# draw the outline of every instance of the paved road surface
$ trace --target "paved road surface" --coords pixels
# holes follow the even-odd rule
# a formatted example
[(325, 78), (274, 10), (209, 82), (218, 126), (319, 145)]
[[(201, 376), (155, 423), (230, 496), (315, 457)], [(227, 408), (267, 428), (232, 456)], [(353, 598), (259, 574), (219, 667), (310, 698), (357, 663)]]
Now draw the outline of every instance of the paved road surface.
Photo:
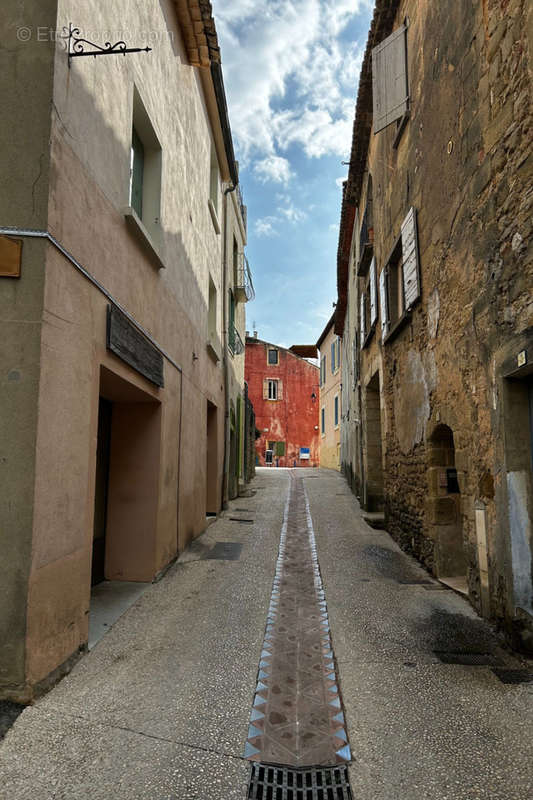
[[(251, 765), (244, 755), (254, 700), (290, 479), (290, 470), (259, 470), (254, 483), (255, 497), (241, 498), (186, 552), (160, 583), (152, 585), (101, 641), (54, 690), (20, 716), (0, 745), (0, 798), (16, 800), (245, 800)], [(460, 597), (434, 583), (416, 563), (400, 551), (386, 533), (370, 529), (362, 520), (358, 505), (341, 476), (330, 470), (297, 470), (308, 499), (352, 757), (349, 772), (353, 796), (359, 800), (475, 800), (530, 800), (533, 795), (533, 684), (503, 684), (492, 668), (523, 668), (523, 664), (504, 649), (501, 642)], [(239, 560), (205, 558), (217, 541), (243, 544)], [(255, 520), (253, 525), (230, 520), (230, 516)]]

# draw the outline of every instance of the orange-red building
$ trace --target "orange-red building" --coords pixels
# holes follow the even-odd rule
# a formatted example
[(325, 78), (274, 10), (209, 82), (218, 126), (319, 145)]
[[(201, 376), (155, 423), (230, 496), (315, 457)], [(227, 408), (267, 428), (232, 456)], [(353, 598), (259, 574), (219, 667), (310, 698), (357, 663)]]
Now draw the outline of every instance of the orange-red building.
[(256, 465), (261, 466), (271, 465), (280, 467), (319, 466), (319, 368), (292, 351), (254, 337), (246, 337), (245, 364), (245, 379), (248, 384), (248, 391), (256, 416), (256, 427), (261, 435), (256, 441)]

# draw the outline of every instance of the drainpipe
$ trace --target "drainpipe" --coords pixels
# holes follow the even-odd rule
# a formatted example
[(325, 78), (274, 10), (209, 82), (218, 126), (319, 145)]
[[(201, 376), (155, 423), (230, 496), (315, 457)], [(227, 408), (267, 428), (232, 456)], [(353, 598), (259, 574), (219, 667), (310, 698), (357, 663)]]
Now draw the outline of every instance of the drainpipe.
[(229, 380), (228, 349), (227, 290), (227, 224), (228, 216), (227, 212), (228, 194), (236, 189), (237, 184), (235, 182), (225, 189), (223, 195), (223, 224), (222, 228), (223, 232), (223, 301), (222, 305), (223, 309), (223, 366), (225, 401), (224, 432), (224, 459), (222, 489), (222, 508), (226, 509), (228, 504), (229, 469), (230, 453), (230, 403)]

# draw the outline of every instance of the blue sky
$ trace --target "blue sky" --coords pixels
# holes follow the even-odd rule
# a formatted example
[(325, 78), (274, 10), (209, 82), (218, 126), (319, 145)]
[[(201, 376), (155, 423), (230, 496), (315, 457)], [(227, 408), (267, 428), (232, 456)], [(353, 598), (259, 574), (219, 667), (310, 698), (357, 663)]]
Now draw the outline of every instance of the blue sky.
[(222, 54), (223, 71), (236, 155), (240, 163), (240, 181), (248, 211), (248, 255), (256, 290), (256, 301), (247, 304), (247, 329), (258, 329), (259, 337), (283, 346), (316, 342), (332, 312), (336, 294), (336, 259), (342, 183), (348, 168), (340, 163), (349, 159), (358, 77), (374, 3), (364, 0), (212, 0)]

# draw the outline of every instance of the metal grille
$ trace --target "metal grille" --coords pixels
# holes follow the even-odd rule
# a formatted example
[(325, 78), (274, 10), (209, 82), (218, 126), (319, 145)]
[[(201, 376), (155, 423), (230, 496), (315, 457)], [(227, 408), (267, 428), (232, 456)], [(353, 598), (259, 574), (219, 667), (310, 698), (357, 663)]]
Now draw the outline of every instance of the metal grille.
[(505, 684), (510, 684), (533, 683), (533, 672), (522, 669), (503, 669), (493, 668), (492, 671), (501, 682)]
[(255, 762), (252, 765), (248, 796), (248, 800), (352, 800), (353, 796), (349, 784), (348, 770), (345, 765), (334, 767), (321, 767), (309, 769), (296, 769), (288, 767), (266, 765)]
[(440, 651), (434, 650), (433, 652), (442, 663), (470, 666), (497, 666), (501, 663), (497, 657), (490, 653), (486, 653), (470, 651)]
[(242, 548), (242, 543), (228, 542), (216, 542), (214, 546), (204, 555), (204, 559), (229, 560), (239, 560)]

